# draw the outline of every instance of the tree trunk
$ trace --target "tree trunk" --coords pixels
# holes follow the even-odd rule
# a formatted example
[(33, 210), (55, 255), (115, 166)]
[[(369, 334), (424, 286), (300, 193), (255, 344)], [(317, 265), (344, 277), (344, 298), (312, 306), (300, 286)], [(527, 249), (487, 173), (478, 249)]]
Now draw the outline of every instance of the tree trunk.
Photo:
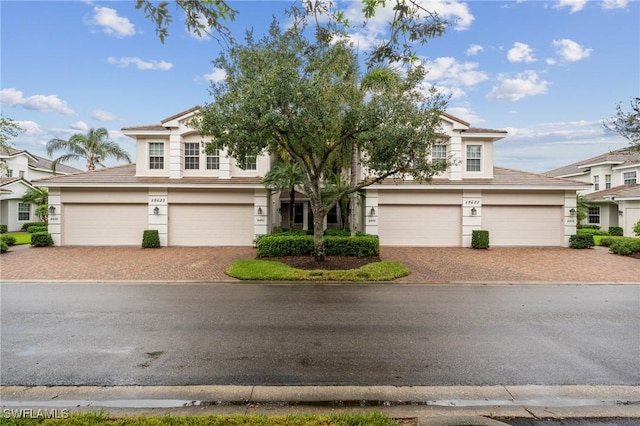
[(323, 208), (320, 201), (311, 199), (312, 209), (314, 217), (313, 219), (314, 241), (314, 255), (317, 262), (322, 262), (325, 260), (324, 247), (324, 220), (326, 213)]
[[(350, 201), (350, 205), (349, 224), (350, 228), (351, 236), (355, 236), (358, 231), (359, 224), (357, 218), (357, 194), (358, 193), (354, 192), (349, 195)], [(355, 142), (352, 146), (350, 176), (350, 187), (353, 188), (357, 185), (357, 176), (359, 161), (359, 150)]]

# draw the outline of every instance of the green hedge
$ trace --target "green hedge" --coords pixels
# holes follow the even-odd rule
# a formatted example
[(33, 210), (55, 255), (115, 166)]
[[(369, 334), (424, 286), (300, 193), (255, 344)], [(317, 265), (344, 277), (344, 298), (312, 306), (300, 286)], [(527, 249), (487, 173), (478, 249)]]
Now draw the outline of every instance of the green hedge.
[(44, 232), (48, 232), (48, 227), (46, 226), (34, 225), (27, 228), (27, 232), (32, 234), (35, 233)]
[(1, 226), (0, 224), (0, 233), (7, 233), (8, 229), (7, 225), (2, 224)]
[(577, 234), (575, 235), (571, 235), (569, 241), (569, 247), (576, 249), (584, 249), (593, 247), (595, 244), (594, 240), (593, 235)]
[(160, 243), (159, 234), (158, 230), (143, 230), (142, 248), (156, 248), (160, 247)]
[(485, 230), (473, 230), (472, 233), (471, 247), (475, 249), (489, 249), (489, 231)]
[(616, 254), (628, 256), (636, 253), (640, 253), (640, 238), (627, 237), (625, 238), (617, 239), (613, 241), (609, 247), (610, 252)]
[(612, 226), (608, 228), (608, 232), (610, 236), (623, 236), (623, 228), (621, 227), (616, 226)]
[[(314, 238), (310, 235), (286, 235), (280, 234), (265, 235), (257, 241), (257, 253), (258, 257), (301, 256), (309, 256), (314, 254)], [(324, 248), (326, 256), (343, 256), (366, 257), (375, 256), (379, 255), (379, 239), (375, 236), (364, 235), (364, 236), (351, 237), (329, 236), (324, 237)]]
[(600, 227), (599, 225), (589, 224), (578, 224), (577, 227), (577, 229), (600, 229)]
[(577, 235), (605, 235), (605, 236), (610, 234), (607, 231), (599, 229), (587, 228), (580, 228), (582, 229), (577, 229)]
[(41, 247), (52, 246), (54, 243), (51, 235), (47, 232), (39, 232), (31, 234), (31, 246), (36, 247)]
[(28, 232), (28, 228), (31, 226), (47, 226), (47, 223), (43, 222), (29, 222), (22, 225), (21, 230), (26, 231)]
[(1, 237), (0, 235), (0, 240), (6, 243), (7, 246), (14, 246), (16, 243), (16, 239), (14, 236), (10, 235), (2, 235)]

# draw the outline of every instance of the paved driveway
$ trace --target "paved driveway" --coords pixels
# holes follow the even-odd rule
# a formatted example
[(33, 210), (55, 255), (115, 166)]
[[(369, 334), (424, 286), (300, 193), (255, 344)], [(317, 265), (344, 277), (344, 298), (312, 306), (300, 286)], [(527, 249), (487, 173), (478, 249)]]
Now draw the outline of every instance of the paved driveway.
[[(401, 278), (397, 282), (412, 283), (507, 282), (640, 283), (640, 259), (626, 257), (610, 254), (606, 248), (598, 247), (587, 250), (575, 250), (564, 248), (492, 248), (488, 250), (475, 250), (467, 248), (427, 248), (383, 247), (380, 256), (385, 260), (398, 260), (406, 264), (412, 272), (408, 277)], [(7, 281), (16, 280), (52, 280), (193, 281), (233, 281), (223, 271), (235, 259), (250, 259), (255, 257), (255, 249), (248, 247), (168, 247), (157, 249), (144, 249), (136, 247), (59, 247), (37, 248), (22, 246), (0, 256), (0, 278)]]

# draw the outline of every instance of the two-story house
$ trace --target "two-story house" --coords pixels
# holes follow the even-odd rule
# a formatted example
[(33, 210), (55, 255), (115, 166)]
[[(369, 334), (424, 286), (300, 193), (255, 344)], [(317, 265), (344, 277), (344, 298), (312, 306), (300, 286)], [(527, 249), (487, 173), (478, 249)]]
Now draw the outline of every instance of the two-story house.
[(633, 236), (633, 227), (640, 219), (640, 151), (634, 151), (626, 148), (607, 153), (552, 170), (546, 173), (551, 176), (568, 178), (589, 183), (589, 187), (578, 192), (585, 197), (589, 204), (587, 217), (585, 223), (597, 225), (606, 230), (611, 226), (622, 226), (625, 236)]
[[(31, 181), (55, 175), (51, 169), (52, 160), (34, 155), (25, 150), (10, 149), (0, 151), (0, 162), (2, 166), (0, 170), (0, 224), (6, 225), (9, 231), (19, 231), (24, 223), (39, 221), (35, 214), (35, 206), (29, 203), (24, 203), (20, 200), (26, 192), (33, 187)], [(64, 165), (59, 165), (56, 170), (57, 174), (63, 175), (80, 172), (80, 170)]]
[[(203, 138), (188, 124), (200, 108), (196, 107), (163, 120), (156, 125), (123, 128), (123, 133), (135, 139), (137, 144), (137, 164), (41, 180), (37, 185), (48, 187), (55, 214), (50, 216), (49, 228), (57, 245), (139, 245), (144, 229), (158, 229), (163, 246), (216, 246), (251, 245), (256, 236), (270, 233), (274, 227), (282, 225), (289, 197), (267, 190), (262, 182), (273, 161), (267, 154), (245, 159), (239, 164), (227, 155), (224, 149), (208, 154), (203, 151)], [(435, 146), (432, 152), (434, 158), (453, 158), (453, 166), (427, 184), (407, 180), (390, 180), (367, 187), (359, 205), (360, 229), (365, 233), (380, 235), (381, 245), (422, 246), (469, 246), (473, 229), (490, 230), (491, 244), (495, 246), (566, 246), (570, 235), (575, 233), (576, 190), (584, 189), (586, 183), (497, 167), (493, 166), (493, 144), (506, 136), (506, 131), (470, 127), (469, 123), (447, 114), (442, 114), (443, 129), (449, 137), (447, 144)], [(294, 214), (297, 223), (302, 227), (308, 226), (308, 205), (302, 194)]]

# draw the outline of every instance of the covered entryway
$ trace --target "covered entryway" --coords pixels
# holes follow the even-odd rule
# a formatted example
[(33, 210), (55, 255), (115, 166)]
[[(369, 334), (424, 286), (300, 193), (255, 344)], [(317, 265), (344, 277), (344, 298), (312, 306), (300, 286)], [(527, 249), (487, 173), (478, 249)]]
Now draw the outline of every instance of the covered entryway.
[(462, 209), (459, 205), (455, 206), (443, 205), (379, 205), (379, 230), (380, 244), (386, 246), (416, 246), (420, 247), (451, 246), (459, 247), (462, 243)]
[(489, 230), (490, 246), (562, 246), (564, 238), (563, 233), (563, 206), (482, 206), (482, 230)]
[(173, 246), (247, 246), (252, 245), (254, 236), (254, 220), (253, 205), (245, 204), (174, 204), (169, 206), (169, 230), (168, 245)]
[(148, 213), (146, 204), (64, 204), (63, 213), (64, 220), (62, 230), (62, 245), (82, 245), (89, 246), (112, 245), (141, 245), (143, 232), (148, 226)]

